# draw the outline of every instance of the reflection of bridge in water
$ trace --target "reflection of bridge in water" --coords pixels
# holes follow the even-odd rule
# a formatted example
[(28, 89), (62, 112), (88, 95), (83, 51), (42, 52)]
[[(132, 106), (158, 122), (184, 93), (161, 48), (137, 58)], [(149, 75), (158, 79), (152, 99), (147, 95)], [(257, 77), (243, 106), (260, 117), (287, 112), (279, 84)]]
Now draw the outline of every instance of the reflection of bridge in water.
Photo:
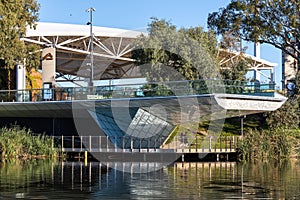
[[(70, 185), (72, 190), (80, 188), (80, 190), (91, 190), (109, 188), (113, 183), (122, 182), (122, 179), (127, 176), (135, 177), (142, 176), (148, 176), (154, 178), (156, 174), (162, 173), (174, 178), (174, 181), (183, 176), (187, 176), (186, 172), (193, 172), (196, 181), (198, 176), (198, 178), (209, 180), (214, 179), (219, 176), (222, 178), (222, 176), (231, 177), (231, 180), (238, 181), (236, 176), (231, 176), (237, 172), (237, 164), (234, 162), (203, 162), (199, 163), (195, 162), (181, 163), (174, 163), (170, 166), (167, 166), (167, 163), (151, 162), (90, 162), (85, 165), (83, 162), (62, 162), (58, 169), (61, 170), (54, 172), (55, 168), (53, 167), (52, 174), (56, 174), (55, 179), (52, 180), (55, 185)], [(168, 170), (168, 168), (172, 168), (172, 170)]]
[[(100, 149), (102, 153), (106, 149), (116, 149), (122, 151), (144, 151), (149, 152), (158, 150), (163, 151), (175, 149), (181, 153), (190, 152), (199, 153), (201, 150), (206, 153), (214, 150), (221, 153), (224, 149), (220, 147), (209, 146), (212, 142), (217, 144), (217, 140), (212, 140), (201, 146), (197, 140), (196, 145), (192, 146), (193, 142), (188, 141), (191, 147), (187, 148), (182, 148), (183, 143), (178, 138), (176, 142), (168, 143), (169, 138), (174, 138), (174, 132), (178, 126), (191, 126), (202, 121), (211, 121), (236, 116), (240, 116), (267, 111), (277, 110), (287, 99), (276, 93), (273, 84), (247, 84), (239, 81), (217, 80), (198, 80), (194, 81), (184, 81), (107, 86), (67, 88), (54, 88), (10, 91), (0, 91), (0, 125), (16, 122), (23, 126), (29, 127), (36, 132), (44, 132), (53, 136), (72, 136), (67, 140), (60, 140), (65, 148), (79, 149), (74, 146), (78, 142), (71, 138), (78, 136), (89, 136), (92, 141), (85, 142), (81, 140), (84, 146), (92, 152), (93, 149)], [(65, 147), (64, 145), (71, 141), (73, 146)], [(235, 146), (231, 146), (228, 151), (232, 152)], [(99, 145), (95, 148), (91, 145)]]

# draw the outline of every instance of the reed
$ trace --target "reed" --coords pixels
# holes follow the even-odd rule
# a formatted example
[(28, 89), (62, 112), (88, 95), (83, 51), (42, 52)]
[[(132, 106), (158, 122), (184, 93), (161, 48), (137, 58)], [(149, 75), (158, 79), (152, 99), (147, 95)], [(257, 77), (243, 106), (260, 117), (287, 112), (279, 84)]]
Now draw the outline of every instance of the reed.
[(56, 157), (59, 153), (57, 149), (53, 145), (53, 139), (45, 134), (34, 134), (30, 129), (22, 128), (18, 125), (14, 125), (10, 127), (2, 127), (0, 130), (0, 154), (2, 158), (16, 158), (51, 157)]
[(239, 141), (237, 149), (239, 156), (240, 160), (247, 160), (247, 161), (251, 160), (272, 159), (278, 160), (281, 159), (288, 158), (300, 155), (299, 145), (300, 141), (300, 135), (298, 130), (290, 130), (279, 128), (275, 129), (271, 129), (267, 130), (265, 129), (260, 130), (252, 129), (247, 132), (243, 139)]

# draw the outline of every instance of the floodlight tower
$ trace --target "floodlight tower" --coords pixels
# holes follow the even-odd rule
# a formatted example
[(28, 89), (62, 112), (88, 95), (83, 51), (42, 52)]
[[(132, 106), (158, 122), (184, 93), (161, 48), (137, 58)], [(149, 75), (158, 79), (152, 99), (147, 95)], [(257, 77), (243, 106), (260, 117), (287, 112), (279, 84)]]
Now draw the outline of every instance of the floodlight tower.
[(89, 86), (93, 86), (94, 69), (93, 64), (93, 35), (92, 18), (93, 12), (97, 11), (96, 10), (95, 8), (91, 7), (89, 8), (85, 11), (90, 13), (90, 21), (86, 24), (89, 25), (90, 25), (90, 42), (89, 40), (90, 46), (90, 64), (89, 62), (90, 66), (90, 77)]

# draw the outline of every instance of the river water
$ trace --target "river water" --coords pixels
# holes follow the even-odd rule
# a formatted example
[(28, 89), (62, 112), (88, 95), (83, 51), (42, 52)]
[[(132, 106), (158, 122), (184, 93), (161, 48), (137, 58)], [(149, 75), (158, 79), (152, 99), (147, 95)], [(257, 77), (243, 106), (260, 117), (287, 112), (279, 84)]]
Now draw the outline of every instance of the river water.
[(91, 162), (87, 163), (77, 162), (57, 162), (45, 160), (37, 161), (9, 161), (0, 163), (0, 199), (115, 199), (300, 199), (300, 163), (296, 161), (287, 161), (279, 163), (268, 162), (252, 163), (219, 162), (209, 163), (174, 163), (164, 167), (161, 163), (107, 163)]

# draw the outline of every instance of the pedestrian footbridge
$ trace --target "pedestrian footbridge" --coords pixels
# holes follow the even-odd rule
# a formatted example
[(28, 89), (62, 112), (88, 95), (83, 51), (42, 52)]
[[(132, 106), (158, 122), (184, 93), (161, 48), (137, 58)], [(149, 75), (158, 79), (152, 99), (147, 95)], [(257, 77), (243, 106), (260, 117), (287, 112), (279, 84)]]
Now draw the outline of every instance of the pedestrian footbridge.
[[(174, 131), (177, 126), (188, 124), (196, 124), (201, 121), (208, 121), (274, 110), (280, 108), (287, 98), (275, 92), (272, 84), (263, 84), (257, 85), (236, 81), (208, 79), (209, 80), (184, 81), (119, 85), (114, 85), (87, 87), (58, 88), (0, 91), (0, 120), (3, 124), (17, 122), (33, 129), (37, 129), (55, 136), (68, 135), (76, 135), (107, 136), (111, 145), (122, 149), (141, 148), (162, 148), (166, 141)], [(131, 139), (126, 141), (126, 136)], [(143, 142), (142, 138), (146, 138)]]

